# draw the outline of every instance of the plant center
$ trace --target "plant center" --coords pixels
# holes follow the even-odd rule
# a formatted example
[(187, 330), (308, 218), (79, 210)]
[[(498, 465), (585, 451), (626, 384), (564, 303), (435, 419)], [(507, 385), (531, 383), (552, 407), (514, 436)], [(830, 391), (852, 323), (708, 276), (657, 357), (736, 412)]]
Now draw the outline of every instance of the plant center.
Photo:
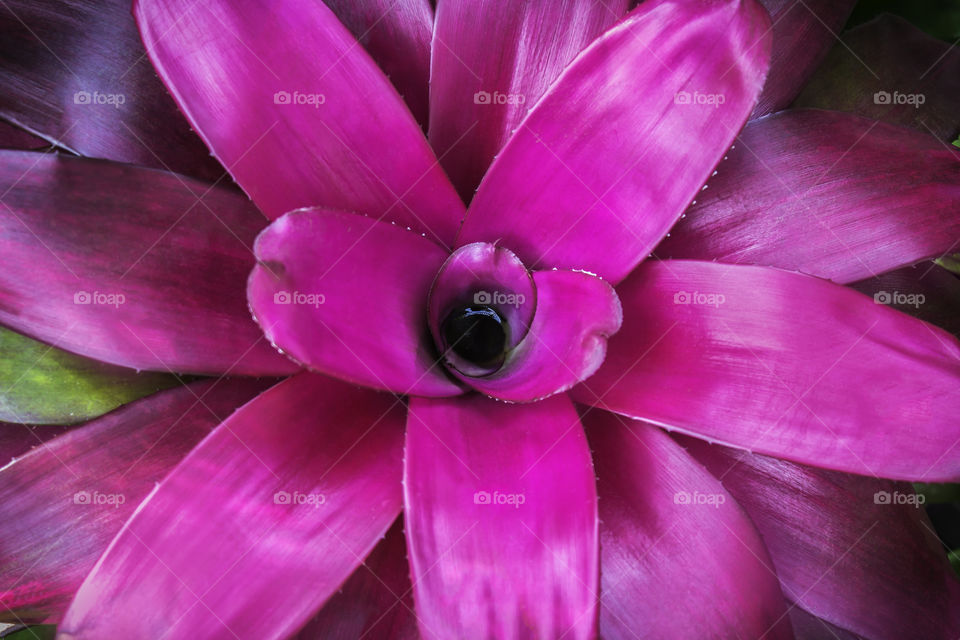
[(493, 306), (479, 304), (455, 308), (442, 323), (442, 333), (446, 347), (468, 362), (481, 366), (487, 366), (497, 363), (503, 355), (507, 340), (507, 327), (504, 319)]

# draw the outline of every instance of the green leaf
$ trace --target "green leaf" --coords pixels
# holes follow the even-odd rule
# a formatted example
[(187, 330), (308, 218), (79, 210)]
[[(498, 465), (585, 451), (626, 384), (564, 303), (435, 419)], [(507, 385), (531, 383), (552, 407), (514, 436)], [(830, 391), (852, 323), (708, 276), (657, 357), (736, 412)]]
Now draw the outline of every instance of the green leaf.
[(846, 27), (847, 28), (866, 22), (883, 13), (890, 13), (901, 16), (934, 37), (952, 44), (960, 37), (960, 4), (954, 0), (927, 0), (923, 2), (905, 2), (901, 0), (861, 0), (856, 5)]
[(5, 640), (54, 640), (56, 633), (56, 625), (35, 625), (20, 629), (11, 633), (4, 633), (1, 637)]
[(960, 484), (946, 483), (914, 483), (914, 488), (917, 493), (925, 497), (925, 503), (929, 504), (948, 503), (960, 501)]
[(943, 256), (935, 261), (936, 264), (956, 274), (960, 274), (960, 254), (952, 254)]
[(71, 424), (94, 418), (131, 401), (177, 384), (177, 379), (171, 375), (151, 372), (139, 373), (131, 369), (103, 363), (67, 352), (0, 327), (0, 421), (33, 424)]
[(956, 141), (955, 139), (952, 143), (955, 146), (960, 147), (960, 137), (959, 135)]

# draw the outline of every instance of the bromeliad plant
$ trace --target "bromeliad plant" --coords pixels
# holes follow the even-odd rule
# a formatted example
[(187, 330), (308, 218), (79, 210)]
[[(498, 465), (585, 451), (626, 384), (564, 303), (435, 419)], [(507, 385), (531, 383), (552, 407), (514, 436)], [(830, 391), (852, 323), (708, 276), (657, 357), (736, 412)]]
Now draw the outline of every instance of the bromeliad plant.
[[(926, 520), (903, 481), (946, 481), (960, 477), (960, 345), (952, 335), (842, 285), (948, 252), (960, 226), (959, 154), (927, 134), (829, 111), (786, 111), (744, 123), (789, 104), (824, 48), (789, 42), (780, 48), (766, 10), (752, 1), (651, 0), (628, 12), (626, 2), (507, 3), (452, 2), (348, 3), (139, 0), (133, 11), (153, 65), (189, 121), (254, 204), (230, 188), (133, 165), (26, 152), (2, 151), (0, 324), (73, 352), (129, 368), (218, 376), (145, 398), (56, 438), (2, 469), (1, 598), (7, 620), (54, 620), (63, 638), (291, 637), (576, 638), (602, 637), (807, 637), (828, 630), (874, 637), (957, 635), (958, 589)], [(761, 99), (773, 41), (774, 67)]]

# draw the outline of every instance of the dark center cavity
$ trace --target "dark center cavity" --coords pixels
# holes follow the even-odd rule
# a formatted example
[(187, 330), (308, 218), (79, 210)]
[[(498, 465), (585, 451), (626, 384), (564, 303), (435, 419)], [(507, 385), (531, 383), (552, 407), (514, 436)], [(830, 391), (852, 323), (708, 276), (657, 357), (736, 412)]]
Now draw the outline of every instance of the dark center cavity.
[(466, 361), (479, 366), (487, 366), (496, 363), (503, 355), (507, 341), (507, 327), (504, 319), (494, 307), (480, 304), (457, 307), (447, 316), (442, 325), (442, 333), (446, 348), (451, 350)]

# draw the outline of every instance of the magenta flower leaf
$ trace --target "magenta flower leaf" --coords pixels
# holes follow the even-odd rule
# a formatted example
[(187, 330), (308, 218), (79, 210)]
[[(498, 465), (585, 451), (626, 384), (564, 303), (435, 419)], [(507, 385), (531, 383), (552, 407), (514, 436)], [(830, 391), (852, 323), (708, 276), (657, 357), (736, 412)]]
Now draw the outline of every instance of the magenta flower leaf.
[(146, 55), (130, 11), (130, 0), (97, 0), (93, 2), (72, 0), (5, 0), (0, 15), (4, 37), (0, 46), (0, 83), (6, 88), (0, 97), (0, 119), (15, 123), (42, 138), (41, 144), (28, 147), (2, 145), (6, 148), (35, 148), (51, 143), (86, 156), (107, 158), (185, 174), (212, 181), (223, 176), (223, 168), (212, 158), (168, 94)]
[(372, 640), (415, 640), (419, 638), (412, 594), (409, 567), (406, 556), (406, 543), (402, 518), (398, 518), (385, 536), (345, 583), (341, 589), (329, 599), (320, 611), (294, 636), (294, 640), (314, 640), (320, 636), (328, 640), (353, 640), (359, 637)]
[[(548, 1), (308, 0), (134, 0), (133, 13), (145, 48), (129, 41), (130, 23), (106, 0), (103, 26), (84, 5), (72, 74), (81, 83), (132, 58), (149, 59), (183, 115), (241, 189), (171, 172), (202, 173), (188, 145), (137, 133), (178, 127), (166, 96), (154, 111), (105, 115), (62, 106), (72, 82), (57, 68), (41, 101), (28, 88), (52, 65), (45, 53), (24, 74), (2, 69), (14, 89), (0, 103), (0, 143), (34, 149), (32, 132), (66, 147), (76, 126), (102, 160), (0, 150), (0, 326), (91, 359), (135, 369), (219, 377), (146, 398), (58, 435), (0, 423), (0, 453), (19, 457), (0, 469), (0, 621), (57, 622), (60, 639), (379, 638), (736, 638), (957, 636), (960, 589), (929, 526), (908, 483), (960, 480), (960, 341), (954, 336), (958, 280), (945, 270), (917, 275), (952, 246), (959, 233), (958, 155), (945, 142), (946, 119), (928, 132), (834, 112), (794, 110), (748, 119), (786, 106), (801, 90), (851, 8), (850, 1), (795, 4), (749, 0)], [(69, 36), (69, 7), (28, 14), (60, 43)], [(159, 86), (134, 63), (125, 89), (141, 107)], [(116, 124), (158, 151), (147, 163)], [(121, 36), (96, 56), (100, 26)], [(37, 126), (9, 114), (35, 111), (50, 104)], [(34, 368), (22, 358), (6, 367), (13, 377)], [(931, 62), (932, 87), (952, 87)], [(946, 296), (921, 310), (918, 296)], [(246, 382), (226, 376), (290, 376)]]
[(945, 330), (960, 338), (960, 280), (944, 268), (932, 263), (921, 263), (917, 265), (884, 273), (875, 278), (871, 278), (854, 283), (850, 286), (876, 300), (886, 301), (891, 307), (919, 318)]
[[(533, 269), (550, 268), (586, 269), (616, 283), (650, 252), (690, 204), (743, 125), (761, 87), (769, 54), (768, 16), (756, 4), (727, 2), (705, 5), (687, 2), (662, 1), (643, 4), (581, 53), (522, 122), (484, 178), (457, 239), (458, 244), (499, 239)], [(696, 141), (697, 154), (678, 140)]]
[(298, 0), (286, 4), (282, 12), (274, 12), (269, 2), (249, 2), (245, 10), (219, 3), (196, 3), (189, 0), (136, 1), (134, 11), (153, 62), (194, 127), (237, 182), (268, 217), (275, 218), (292, 209), (317, 205), (369, 214), (412, 226), (443, 245), (452, 242), (464, 208), (399, 94), (336, 16), (321, 2)]
[(862, 636), (854, 634), (810, 613), (799, 607), (791, 607), (788, 612), (795, 638), (806, 639), (816, 639), (824, 636), (836, 640), (862, 640)]
[(624, 328), (611, 339), (607, 358), (597, 374), (572, 391), (578, 401), (736, 447), (813, 465), (868, 475), (927, 482), (946, 481), (960, 476), (960, 448), (952, 410), (960, 400), (960, 343), (953, 336), (848, 289), (809, 276), (767, 268), (692, 261), (646, 262), (617, 290), (624, 304)]
[(438, 245), (402, 227), (353, 214), (320, 209), (293, 211), (272, 224), (257, 240), (255, 250), (260, 264), (252, 271), (247, 289), (251, 309), (270, 341), (299, 362), (312, 369), (364, 385), (401, 393), (436, 396), (457, 395), (463, 391), (437, 365), (425, 321), (427, 299), (432, 281), (448, 253)]
[(604, 637), (613, 640), (640, 637), (701, 637), (792, 638), (787, 611), (768, 553), (753, 524), (723, 485), (656, 426), (594, 410), (583, 415), (597, 464), (601, 530), (601, 625)]
[(82, 355), (131, 368), (197, 374), (280, 375), (295, 372), (297, 367), (274, 352), (250, 317), (243, 296), (245, 276), (256, 262), (248, 249), (266, 220), (241, 194), (183, 177), (116, 163), (0, 150), (0, 188), (5, 194), (0, 212), (4, 266), (0, 271), (0, 321), (9, 328)]
[(948, 142), (955, 140), (960, 132), (960, 52), (949, 44), (931, 37), (901, 18), (886, 14), (846, 32), (843, 39), (846, 46), (835, 46), (798, 98), (794, 106), (831, 109), (848, 112), (889, 123), (909, 126)]
[[(425, 638), (493, 637), (500, 638), (556, 637), (593, 638), (598, 569), (596, 488), (589, 449), (573, 403), (561, 395), (534, 404), (511, 406), (474, 395), (464, 399), (411, 399), (405, 449), (405, 508), (412, 577), (421, 634)], [(544, 586), (549, 584), (549, 597), (544, 597)]]
[(439, 3), (435, 28), (432, 62), (429, 141), (464, 201), (469, 202), (491, 162), (528, 113), (574, 57), (623, 16), (627, 9), (628, 0), (564, 0), (556, 2), (528, 2), (524, 0), (502, 0), (495, 11), (479, 0)]
[(408, 108), (422, 126), (426, 126), (429, 100), (428, 86), (434, 18), (430, 0), (374, 0), (359, 2), (352, 0), (326, 0), (325, 3), (360, 42), (398, 90)]
[(14, 459), (49, 440), (66, 432), (71, 427), (62, 425), (58, 426), (49, 425), (35, 426), (19, 423), (0, 423), (0, 460), (7, 461)]
[(708, 189), (655, 253), (661, 258), (713, 259), (734, 263), (758, 264), (801, 271), (845, 284), (950, 252), (960, 231), (957, 202), (960, 197), (960, 153), (926, 134), (830, 111), (792, 110), (748, 124)]
[(760, 0), (770, 14), (773, 33), (773, 42), (768, 79), (750, 118), (757, 118), (788, 107), (801, 91), (809, 78), (837, 41), (837, 35), (854, 7), (854, 0), (806, 0), (800, 3), (789, 0)]
[(80, 588), (59, 629), (64, 638), (113, 636), (218, 638), (239, 633), (256, 637), (282, 637), (298, 629), (358, 566), (399, 514), (403, 415), (393, 398), (308, 373), (287, 379), (244, 406), (210, 433), (167, 477), (127, 523)]
[(0, 470), (0, 515), (4, 523), (0, 538), (0, 597), (8, 616), (17, 621), (59, 621), (82, 581), (109, 543), (140, 503), (158, 483), (190, 450), (237, 407), (264, 389), (263, 382), (240, 380), (196, 383), (184, 388), (163, 392), (133, 403), (32, 449), (27, 455)]
[[(918, 499), (910, 484), (833, 472), (704, 443), (696, 438), (682, 437), (679, 441), (719, 479), (749, 515), (763, 537), (792, 609), (801, 609), (864, 637), (893, 640), (906, 637), (953, 638), (960, 634), (960, 610), (955, 606), (960, 596), (960, 588)], [(904, 603), (904, 608), (889, 606), (894, 602)]]
[(38, 150), (49, 145), (45, 140), (29, 133), (22, 128), (0, 121), (0, 148), (8, 149), (31, 150)]

